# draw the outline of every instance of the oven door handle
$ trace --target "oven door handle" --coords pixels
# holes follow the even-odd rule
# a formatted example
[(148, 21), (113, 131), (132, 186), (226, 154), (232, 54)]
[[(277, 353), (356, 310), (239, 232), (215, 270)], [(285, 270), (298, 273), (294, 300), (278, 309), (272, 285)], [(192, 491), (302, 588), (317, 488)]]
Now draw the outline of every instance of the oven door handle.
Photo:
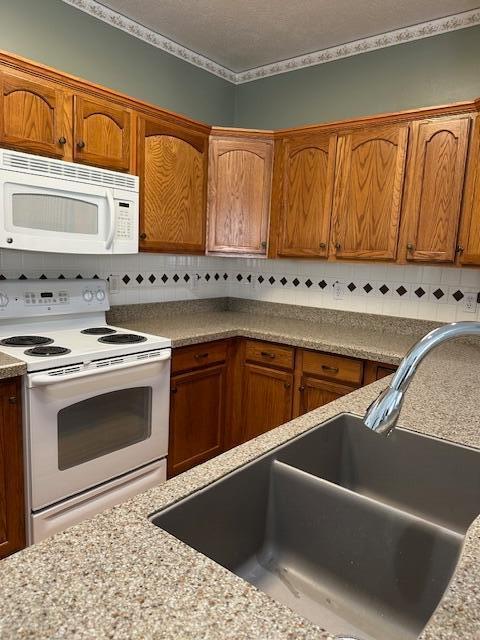
[(61, 375), (54, 375), (42, 373), (40, 374), (32, 374), (27, 376), (27, 387), (31, 388), (48, 386), (74, 380), (75, 381), (80, 379), (108, 373), (112, 373), (144, 365), (154, 364), (170, 360), (171, 356), (171, 349), (165, 349), (165, 352), (158, 356), (142, 359), (136, 361), (123, 363), (116, 365), (95, 368), (69, 374)]
[(106, 191), (106, 198), (108, 203), (109, 213), (109, 231), (106, 240), (105, 246), (106, 250), (110, 250), (112, 246), (114, 237), (116, 224), (115, 215), (115, 204), (112, 192), (109, 188)]

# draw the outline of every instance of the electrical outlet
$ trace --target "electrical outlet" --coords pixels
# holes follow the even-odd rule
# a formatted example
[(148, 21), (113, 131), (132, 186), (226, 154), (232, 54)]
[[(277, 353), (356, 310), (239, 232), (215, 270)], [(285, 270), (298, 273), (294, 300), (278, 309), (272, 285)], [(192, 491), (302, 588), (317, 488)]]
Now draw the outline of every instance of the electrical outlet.
[(114, 294), (118, 293), (120, 286), (119, 284), (120, 280), (120, 276), (117, 274), (110, 274), (108, 278), (109, 286), (109, 290), (110, 294)]
[(334, 299), (337, 300), (342, 300), (345, 298), (347, 290), (346, 285), (346, 283), (336, 281), (333, 286), (334, 290)]
[(463, 303), (463, 311), (471, 313), (476, 313), (477, 309), (477, 293), (468, 292), (464, 294)]

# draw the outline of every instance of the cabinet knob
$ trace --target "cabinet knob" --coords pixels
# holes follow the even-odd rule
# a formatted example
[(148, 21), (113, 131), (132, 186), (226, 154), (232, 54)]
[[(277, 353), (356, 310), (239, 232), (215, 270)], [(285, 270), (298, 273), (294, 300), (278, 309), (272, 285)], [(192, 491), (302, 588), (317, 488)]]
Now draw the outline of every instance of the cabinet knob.
[(268, 247), (267, 246), (267, 242), (266, 241), (262, 241), (261, 243), (261, 247), (264, 248)]
[(79, 140), (81, 141), (77, 142), (77, 148), (79, 149), (83, 149), (85, 146), (85, 142), (83, 140)]
[(341, 244), (339, 243), (335, 243), (335, 248), (337, 251), (341, 250)]
[(285, 389), (289, 389), (291, 386), (291, 384), (289, 383), (285, 383), (284, 385)]
[(15, 396), (10, 396), (8, 399), (9, 404), (15, 405), (17, 402), (17, 397)]
[(171, 393), (173, 394), (177, 393), (177, 388), (171, 388)]
[(464, 248), (463, 245), (457, 245), (456, 249), (456, 253), (460, 254), (464, 252)]
[(407, 245), (407, 249), (409, 252), (413, 252), (415, 249), (415, 245), (412, 243), (408, 243)]
[(139, 236), (141, 240), (145, 240), (147, 237), (146, 233), (142, 232)]
[(65, 145), (67, 141), (65, 137), (63, 136), (61, 136), (58, 141), (59, 144), (61, 145)]
[(304, 387), (303, 385), (299, 387), (299, 391), (302, 392), (306, 391), (305, 390), (305, 385)]
[(322, 249), (326, 249), (327, 245), (325, 242), (321, 242), (319, 245), (319, 248)]

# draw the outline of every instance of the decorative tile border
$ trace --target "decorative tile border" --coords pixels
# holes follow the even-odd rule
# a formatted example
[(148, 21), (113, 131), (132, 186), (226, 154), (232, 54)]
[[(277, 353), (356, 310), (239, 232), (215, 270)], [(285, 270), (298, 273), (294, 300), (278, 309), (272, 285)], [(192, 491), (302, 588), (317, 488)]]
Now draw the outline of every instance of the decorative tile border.
[(110, 9), (95, 0), (62, 0), (66, 3), (117, 28), (191, 64), (201, 68), (234, 84), (239, 84), (299, 69), (326, 63), (364, 53), (473, 26), (480, 25), (480, 9), (476, 9), (392, 31), (321, 50), (237, 73), (205, 57)]
[[(157, 271), (140, 272), (136, 271), (119, 274), (118, 283), (121, 290), (136, 290), (172, 288), (181, 289), (200, 289), (215, 286), (223, 296), (225, 286), (229, 286), (233, 294), (238, 287), (249, 288), (251, 292), (271, 290), (292, 290), (321, 293), (325, 299), (333, 297), (334, 285), (339, 282), (337, 278), (329, 276), (322, 277), (317, 274), (305, 275), (254, 273), (247, 271), (228, 271), (221, 269), (203, 270), (174, 268)], [(458, 285), (423, 284), (366, 278), (359, 278), (343, 282), (346, 288), (345, 296), (339, 302), (351, 298), (407, 300), (425, 303), (459, 305), (467, 293), (477, 293), (480, 304), (480, 277), (477, 287)], [(21, 280), (32, 279), (102, 278), (107, 280), (111, 277), (105, 273), (76, 273), (69, 271), (53, 273), (48, 271), (39, 275), (11, 272), (0, 273), (0, 281), (10, 277)]]

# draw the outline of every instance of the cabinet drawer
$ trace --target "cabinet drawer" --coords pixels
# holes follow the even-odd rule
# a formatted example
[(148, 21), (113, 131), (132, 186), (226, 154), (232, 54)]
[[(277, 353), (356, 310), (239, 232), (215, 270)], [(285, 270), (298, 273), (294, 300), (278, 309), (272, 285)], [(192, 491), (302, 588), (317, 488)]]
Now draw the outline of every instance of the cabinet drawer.
[(182, 371), (192, 370), (209, 365), (225, 362), (227, 357), (227, 342), (212, 342), (180, 348), (177, 350), (173, 349), (172, 364), (172, 375)]
[(354, 385), (361, 385), (363, 377), (363, 361), (346, 357), (308, 351), (303, 351), (303, 371), (314, 375), (318, 377), (333, 380), (337, 380)]
[(294, 365), (294, 349), (290, 347), (264, 342), (248, 340), (245, 347), (245, 360), (259, 363), (272, 367), (284, 369), (293, 369)]

